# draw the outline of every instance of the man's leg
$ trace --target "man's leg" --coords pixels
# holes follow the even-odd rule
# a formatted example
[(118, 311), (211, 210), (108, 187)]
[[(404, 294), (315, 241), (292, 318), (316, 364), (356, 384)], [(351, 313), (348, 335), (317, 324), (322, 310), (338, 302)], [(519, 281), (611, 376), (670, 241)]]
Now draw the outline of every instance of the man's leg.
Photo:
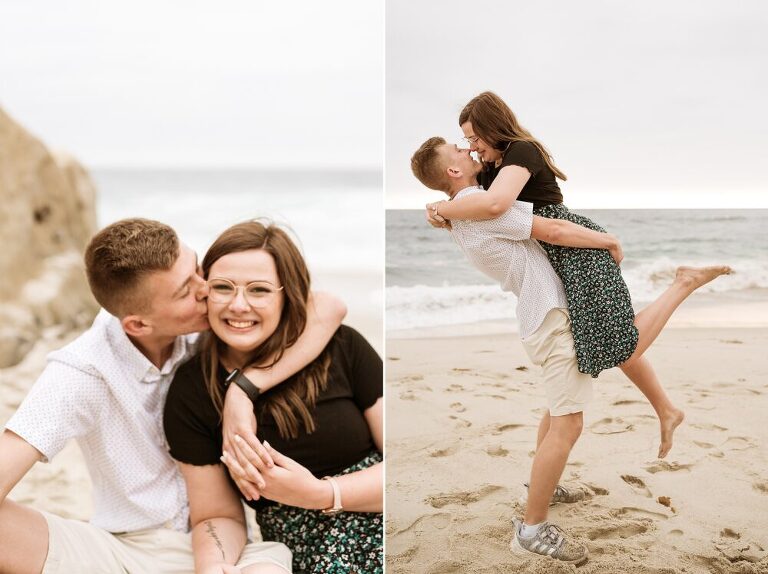
[(537, 453), (544, 439), (549, 431), (551, 418), (548, 409), (543, 416), (540, 422), (538, 429), (536, 448)]
[(6, 498), (0, 505), (0, 574), (40, 574), (47, 557), (49, 539), (48, 526), (44, 517), (40, 512), (16, 503)]
[(551, 417), (549, 430), (537, 449), (532, 468), (526, 510), (524, 519), (525, 525), (536, 525), (546, 520), (550, 501), (564, 469), (571, 450), (581, 434), (583, 426), (583, 414), (580, 412), (571, 414)]

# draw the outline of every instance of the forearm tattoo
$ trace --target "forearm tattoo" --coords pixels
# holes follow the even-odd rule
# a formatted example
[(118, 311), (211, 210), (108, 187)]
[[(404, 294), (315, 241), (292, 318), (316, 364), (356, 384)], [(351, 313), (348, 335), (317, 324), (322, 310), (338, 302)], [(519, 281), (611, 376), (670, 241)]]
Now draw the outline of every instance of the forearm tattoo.
[(212, 537), (221, 553), (222, 557), (222, 560), (226, 560), (225, 554), (223, 546), (213, 525), (210, 521), (205, 521), (206, 529), (209, 535)]

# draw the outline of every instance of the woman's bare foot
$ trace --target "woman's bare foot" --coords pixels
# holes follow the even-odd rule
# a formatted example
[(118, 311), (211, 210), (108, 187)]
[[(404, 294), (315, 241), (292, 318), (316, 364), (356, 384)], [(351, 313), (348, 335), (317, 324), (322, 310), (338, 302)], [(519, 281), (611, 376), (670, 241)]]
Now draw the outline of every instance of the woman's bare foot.
[(660, 417), (661, 441), (658, 453), (658, 458), (664, 458), (668, 454), (672, 447), (673, 443), (673, 434), (677, 427), (683, 422), (685, 416), (684, 411), (677, 409), (671, 411), (663, 417)]
[(728, 266), (689, 267), (683, 266), (677, 268), (676, 273), (675, 282), (683, 285), (693, 291), (720, 276), (732, 273), (732, 269)]

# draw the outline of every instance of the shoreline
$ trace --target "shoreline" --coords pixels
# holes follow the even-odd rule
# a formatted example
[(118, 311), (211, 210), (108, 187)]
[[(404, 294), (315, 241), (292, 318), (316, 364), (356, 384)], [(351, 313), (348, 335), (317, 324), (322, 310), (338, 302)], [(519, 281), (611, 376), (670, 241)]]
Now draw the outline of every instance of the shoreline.
[[(729, 293), (714, 293), (696, 294), (684, 302), (674, 313), (664, 329), (719, 328), (738, 328), (757, 329), (768, 328), (768, 289), (753, 289), (735, 296)], [(517, 317), (477, 321), (447, 325), (439, 325), (397, 329), (386, 328), (386, 340), (393, 340), (510, 334), (518, 334)], [(648, 303), (644, 303), (635, 306), (636, 313)]]

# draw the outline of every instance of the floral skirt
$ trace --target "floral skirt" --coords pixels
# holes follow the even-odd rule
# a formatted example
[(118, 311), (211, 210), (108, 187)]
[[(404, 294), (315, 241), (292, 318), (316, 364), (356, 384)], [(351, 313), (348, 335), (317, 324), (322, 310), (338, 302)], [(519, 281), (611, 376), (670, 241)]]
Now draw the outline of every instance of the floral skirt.
[[(275, 503), (258, 511), (257, 519), (264, 540), (282, 542), (293, 551), (293, 572), (297, 574), (381, 574), (383, 570), (383, 513), (342, 512), (335, 515), (324, 515), (321, 511), (304, 509)], [(346, 474), (369, 467), (383, 460), (380, 453), (374, 452), (360, 462), (344, 470), (341, 474)]]
[[(634, 324), (634, 314), (628, 289), (621, 275), (620, 269), (607, 250), (563, 247), (540, 242), (556, 272), (562, 281), (568, 303), (579, 370), (595, 377), (603, 370), (617, 366), (627, 360), (633, 353), (637, 345), (638, 332)], [(570, 212), (563, 204), (545, 206), (534, 210), (535, 214), (544, 217), (566, 220), (596, 231), (606, 231), (587, 218)]]

